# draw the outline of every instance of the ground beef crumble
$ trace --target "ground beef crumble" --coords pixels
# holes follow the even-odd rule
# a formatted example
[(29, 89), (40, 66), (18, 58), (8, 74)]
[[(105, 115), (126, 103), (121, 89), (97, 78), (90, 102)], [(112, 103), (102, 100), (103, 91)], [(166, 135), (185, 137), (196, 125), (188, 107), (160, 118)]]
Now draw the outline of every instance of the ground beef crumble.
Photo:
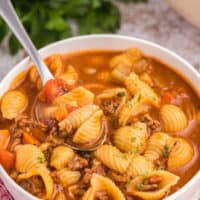
[(45, 158), (45, 159), (49, 165), (51, 158), (51, 157), (54, 147), (53, 146), (49, 146), (45, 151), (43, 151)]
[(54, 144), (56, 146), (65, 144), (64, 143), (64, 138), (61, 138), (53, 134), (49, 134), (46, 138), (45, 142), (48, 142)]
[(25, 129), (23, 128), (38, 128), (42, 131), (46, 132), (48, 130), (48, 126), (43, 123), (28, 117), (29, 116), (23, 115), (19, 115), (19, 116), (15, 118), (15, 122), (17, 127)]
[(68, 187), (66, 192), (68, 195), (70, 200), (71, 199), (81, 199), (81, 198), (84, 194), (87, 189), (86, 187), (85, 189), (85, 185), (81, 184), (75, 184), (73, 185)]
[(14, 125), (10, 127), (10, 132), (12, 136), (12, 142), (10, 147), (10, 151), (14, 151), (15, 147), (20, 144), (22, 143), (23, 134), (23, 130), (16, 127), (16, 125)]
[(95, 195), (95, 200), (109, 200), (110, 199), (108, 194), (106, 190), (100, 190), (102, 191), (97, 191)]
[(161, 130), (161, 125), (159, 121), (158, 120), (154, 120), (149, 114), (144, 114), (146, 115), (142, 116), (141, 121), (147, 124), (147, 126), (150, 130), (151, 134), (153, 132), (157, 132)]
[(113, 115), (116, 111), (120, 103), (120, 98), (119, 98), (115, 97), (117, 98), (107, 99), (102, 99), (101, 101), (101, 105), (100, 105), (105, 115)]
[(85, 168), (84, 171), (83, 181), (85, 184), (89, 184), (93, 174), (94, 173), (104, 176), (106, 175), (105, 168), (102, 164), (98, 163), (100, 164), (95, 165), (97, 164), (92, 164), (94, 165), (90, 168)]
[(135, 200), (135, 198), (134, 197), (127, 194), (125, 194), (125, 196), (126, 200)]
[(44, 184), (42, 180), (39, 176), (34, 176), (28, 179), (24, 180), (23, 180), (19, 182), (19, 185), (24, 188), (24, 189), (28, 191), (34, 195), (39, 196), (37, 197), (41, 197), (44, 193), (45, 189)]
[(69, 162), (68, 168), (75, 171), (78, 170), (80, 170), (87, 167), (88, 165), (88, 160), (78, 155), (76, 155), (70, 163)]
[(154, 161), (154, 164), (158, 170), (159, 169), (163, 170), (167, 169), (168, 158), (162, 157), (160, 157), (160, 158)]
[(108, 177), (109, 177), (116, 182), (118, 182), (125, 183), (129, 181), (131, 177), (126, 174), (120, 174), (116, 172), (109, 170), (108, 175), (107, 173)]

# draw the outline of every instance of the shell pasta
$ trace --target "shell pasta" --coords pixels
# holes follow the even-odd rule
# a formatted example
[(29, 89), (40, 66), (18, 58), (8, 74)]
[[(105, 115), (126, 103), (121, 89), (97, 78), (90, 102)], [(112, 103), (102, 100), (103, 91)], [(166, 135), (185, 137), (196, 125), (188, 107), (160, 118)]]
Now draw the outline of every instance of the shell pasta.
[(144, 150), (146, 145), (147, 135), (147, 128), (145, 123), (138, 122), (130, 126), (125, 126), (118, 129), (113, 135), (113, 141), (114, 145), (122, 151), (126, 152), (137, 153), (142, 153)]
[(177, 106), (171, 104), (167, 104), (163, 106), (162, 107), (160, 110), (160, 114), (161, 122), (163, 126), (163, 129), (167, 132), (177, 132), (182, 130), (186, 128), (188, 124), (188, 121), (186, 116), (182, 110)]
[(200, 141), (199, 137), (200, 123), (199, 110), (200, 106), (199, 96), (187, 82), (178, 74), (156, 59), (143, 54), (142, 50), (131, 48), (123, 51), (99, 50), (85, 51), (63, 54), (57, 54), (46, 57), (45, 62), (56, 79), (48, 80), (44, 86), (34, 65), (19, 75), (24, 78), (17, 84), (17, 77), (12, 85), (2, 96), (0, 104), (0, 163), (15, 182), (38, 199), (53, 200), (160, 200), (165, 198), (178, 190), (188, 182), (200, 168)]
[(117, 172), (121, 173), (125, 173), (127, 169), (129, 164), (131, 161), (131, 156), (127, 155), (129, 154), (124, 154), (117, 149), (116, 147), (109, 145), (103, 145), (95, 152), (95, 156), (109, 168), (114, 170)]

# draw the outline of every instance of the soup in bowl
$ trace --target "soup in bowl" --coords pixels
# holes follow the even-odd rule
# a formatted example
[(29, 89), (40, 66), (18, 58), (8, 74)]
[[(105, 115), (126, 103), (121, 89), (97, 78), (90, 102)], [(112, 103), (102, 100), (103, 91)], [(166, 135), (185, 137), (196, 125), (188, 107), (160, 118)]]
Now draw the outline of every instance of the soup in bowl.
[[(53, 199), (57, 200), (66, 199), (122, 200), (145, 199), (181, 199), (188, 198), (195, 189), (199, 178), (200, 158), (199, 152), (200, 140), (198, 136), (200, 126), (199, 75), (189, 64), (176, 55), (161, 47), (145, 41), (121, 36), (102, 35), (81, 37), (62, 41), (45, 48), (41, 52), (47, 65), (56, 79), (49, 81), (43, 86), (35, 66), (29, 64), (27, 59), (14, 68), (1, 83), (1, 103), (0, 146), (1, 162), (0, 175), (8, 188), (15, 198), (26, 199)], [(77, 148), (83, 149), (77, 152)]]

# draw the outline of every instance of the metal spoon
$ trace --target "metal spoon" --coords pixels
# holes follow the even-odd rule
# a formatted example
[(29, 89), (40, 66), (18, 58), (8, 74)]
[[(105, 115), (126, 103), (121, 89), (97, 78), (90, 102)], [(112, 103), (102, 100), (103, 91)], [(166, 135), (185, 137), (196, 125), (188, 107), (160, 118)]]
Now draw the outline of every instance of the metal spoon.
[[(0, 14), (15, 35), (18, 39), (31, 58), (37, 69), (39, 73), (42, 80), (43, 86), (49, 80), (54, 78), (53, 76), (46, 65), (41, 58), (39, 54), (28, 35), (18, 17), (12, 4), (10, 0), (0, 0)], [(101, 145), (103, 144), (106, 139), (106, 132), (101, 139), (95, 147), (85, 148), (79, 148), (78, 146), (71, 144), (67, 144), (66, 142), (66, 145), (73, 149), (77, 151), (89, 152), (94, 151)]]
[(31, 58), (37, 69), (39, 73), (42, 80), (43, 85), (49, 80), (54, 78), (53, 76), (46, 65), (41, 58), (39, 54), (28, 35), (25, 30), (16, 13), (10, 0), (0, 0), (0, 16), (2, 16), (2, 17), (8, 25), (12, 31), (18, 39)]

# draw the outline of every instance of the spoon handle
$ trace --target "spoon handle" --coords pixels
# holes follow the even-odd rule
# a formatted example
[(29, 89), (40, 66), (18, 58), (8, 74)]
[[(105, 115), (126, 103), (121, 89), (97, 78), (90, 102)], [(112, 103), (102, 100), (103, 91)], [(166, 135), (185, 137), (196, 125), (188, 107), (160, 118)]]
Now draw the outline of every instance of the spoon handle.
[(36, 66), (37, 68), (43, 83), (43, 86), (49, 79), (53, 79), (53, 77), (51, 73), (44, 62), (42, 60), (39, 54), (28, 35), (25, 30), (16, 13), (10, 0), (0, 0), (0, 14), (5, 21), (8, 25), (12, 31), (18, 39), (31, 58), (33, 62)]

